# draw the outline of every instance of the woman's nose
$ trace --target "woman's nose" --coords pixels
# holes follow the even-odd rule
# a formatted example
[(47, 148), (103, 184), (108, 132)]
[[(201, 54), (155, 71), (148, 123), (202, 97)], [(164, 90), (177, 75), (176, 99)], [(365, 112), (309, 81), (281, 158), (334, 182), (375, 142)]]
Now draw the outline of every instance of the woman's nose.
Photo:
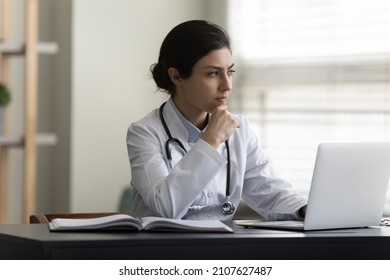
[(232, 87), (232, 76), (227, 74), (224, 74), (226, 75), (221, 76), (220, 85), (220, 90), (223, 91), (231, 91)]

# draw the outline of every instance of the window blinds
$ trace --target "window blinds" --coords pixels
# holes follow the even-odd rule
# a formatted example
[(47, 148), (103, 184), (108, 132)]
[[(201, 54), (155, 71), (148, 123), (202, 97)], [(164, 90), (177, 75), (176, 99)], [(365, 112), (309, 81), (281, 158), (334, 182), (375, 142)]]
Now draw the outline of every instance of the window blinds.
[[(369, 1), (351, 0), (228, 0), (228, 27), (233, 43), (233, 51), (238, 71), (230, 106), (232, 110), (248, 115), (264, 147), (273, 160), (284, 177), (290, 180), (298, 191), (307, 194), (310, 184), (317, 145), (321, 142), (348, 141), (390, 141), (390, 1), (382, 0)], [(390, 213), (390, 191), (385, 212)]]
[(256, 60), (267, 59), (287, 59), (299, 57), (303, 58), (325, 56), (335, 56), (388, 53), (390, 45), (390, 36), (388, 36), (390, 25), (390, 3), (386, 0), (376, 0), (368, 2), (363, 0), (229, 0), (229, 26), (237, 44), (237, 49), (242, 55), (244, 59)]

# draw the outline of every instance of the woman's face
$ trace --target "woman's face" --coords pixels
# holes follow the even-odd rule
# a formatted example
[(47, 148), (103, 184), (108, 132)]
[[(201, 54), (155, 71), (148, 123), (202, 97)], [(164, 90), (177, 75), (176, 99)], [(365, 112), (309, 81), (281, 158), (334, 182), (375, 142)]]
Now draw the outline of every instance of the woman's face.
[(184, 116), (186, 116), (191, 122), (191, 118), (198, 117), (210, 111), (215, 107), (226, 104), (231, 92), (232, 86), (232, 75), (234, 72), (233, 67), (232, 54), (228, 48), (222, 48), (211, 52), (202, 58), (194, 65), (192, 73), (190, 77), (186, 79), (179, 79), (176, 83), (176, 91), (174, 96), (174, 100), (176, 105)]

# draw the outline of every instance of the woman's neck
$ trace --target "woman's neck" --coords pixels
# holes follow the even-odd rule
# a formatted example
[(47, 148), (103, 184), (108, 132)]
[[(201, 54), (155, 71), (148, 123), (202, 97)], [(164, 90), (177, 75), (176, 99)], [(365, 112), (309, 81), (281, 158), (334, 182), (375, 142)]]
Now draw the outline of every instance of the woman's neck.
[(200, 130), (202, 130), (207, 126), (208, 122), (208, 113), (205, 111), (200, 111), (193, 108), (195, 107), (186, 106), (186, 104), (181, 102), (176, 98), (173, 97), (172, 100), (179, 111), (186, 119)]

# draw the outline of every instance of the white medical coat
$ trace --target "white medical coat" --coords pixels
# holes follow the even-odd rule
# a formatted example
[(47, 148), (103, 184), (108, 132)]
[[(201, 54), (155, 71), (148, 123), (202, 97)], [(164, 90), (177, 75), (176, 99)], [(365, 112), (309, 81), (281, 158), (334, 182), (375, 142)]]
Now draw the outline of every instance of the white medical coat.
[[(200, 138), (195, 144), (188, 143), (188, 132), (169, 101), (164, 108), (164, 117), (173, 137), (179, 139), (185, 147), (188, 153), (181, 150), (175, 142), (169, 146), (173, 159), (172, 169), (167, 158), (165, 145), (168, 138), (159, 116), (159, 110), (155, 109), (142, 119), (130, 125), (127, 134), (127, 141), (128, 155), (130, 160), (133, 192), (133, 215), (138, 216), (147, 216), (154, 215), (172, 218), (195, 219), (210, 219), (231, 220), (233, 215), (224, 215), (221, 210), (221, 204), (227, 201), (226, 194), (226, 172), (227, 158), (225, 145), (221, 144), (219, 148), (215, 149)], [(297, 211), (308, 202), (306, 198), (294, 192), (290, 184), (279, 177), (272, 163), (263, 150), (249, 124), (247, 119), (243, 116), (235, 115), (240, 122), (240, 127), (236, 129), (229, 139), (231, 169), (230, 180), (230, 201), (237, 206), (242, 199), (247, 205), (267, 219), (278, 219), (297, 218)], [(195, 205), (200, 206), (200, 210), (190, 208)]]

